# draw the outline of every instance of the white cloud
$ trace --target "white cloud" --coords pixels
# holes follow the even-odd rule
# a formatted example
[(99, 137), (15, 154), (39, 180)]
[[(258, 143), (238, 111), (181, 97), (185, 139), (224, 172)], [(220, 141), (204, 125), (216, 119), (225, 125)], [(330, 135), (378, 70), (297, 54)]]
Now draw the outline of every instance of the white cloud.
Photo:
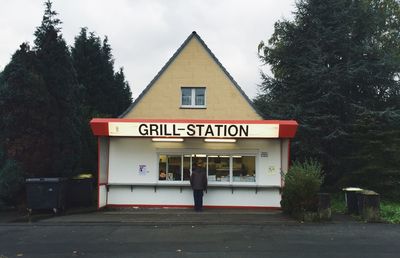
[[(190, 1), (180, 0), (159, 0), (153, 1), (139, 0), (131, 1), (125, 0), (103, 1), (89, 0), (71, 0), (67, 1), (55, 0), (53, 5), (63, 23), (62, 32), (68, 44), (72, 45), (74, 38), (79, 32), (81, 27), (88, 27), (89, 31), (94, 31), (101, 37), (107, 34), (114, 54), (116, 68), (123, 66), (128, 80), (132, 88), (133, 96), (136, 98), (194, 29), (200, 35), (209, 47), (250, 98), (255, 97), (257, 90), (257, 85), (260, 81), (259, 71), (261, 64), (257, 57), (257, 47), (259, 42), (269, 38), (273, 32), (275, 22), (283, 18), (291, 18), (294, 7), (294, 0), (249, 0), (245, 1), (233, 0), (194, 0)], [(43, 0), (0, 0), (0, 32), (2, 36), (0, 47), (0, 70), (8, 63), (12, 54), (22, 42), (27, 41), (32, 42), (34, 29), (40, 25), (44, 8)]]

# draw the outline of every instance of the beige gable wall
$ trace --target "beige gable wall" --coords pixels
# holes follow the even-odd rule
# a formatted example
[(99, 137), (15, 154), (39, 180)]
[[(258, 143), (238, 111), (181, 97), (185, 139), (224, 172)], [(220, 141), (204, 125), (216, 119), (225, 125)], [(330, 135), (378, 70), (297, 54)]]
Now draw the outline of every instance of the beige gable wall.
[[(134, 107), (131, 111), (126, 114), (123, 118), (147, 118), (170, 119), (195, 119), (244, 120), (258, 120), (262, 119), (251, 106), (210, 55), (196, 37), (193, 37), (170, 65)], [(181, 96), (181, 86), (190, 87), (206, 87), (206, 109), (188, 109), (180, 108)]]

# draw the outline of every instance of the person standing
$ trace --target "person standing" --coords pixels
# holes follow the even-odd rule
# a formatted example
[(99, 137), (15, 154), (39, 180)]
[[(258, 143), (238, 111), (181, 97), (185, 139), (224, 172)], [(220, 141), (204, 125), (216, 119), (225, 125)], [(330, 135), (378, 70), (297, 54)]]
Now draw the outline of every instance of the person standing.
[(203, 205), (203, 191), (208, 189), (207, 188), (207, 183), (208, 185), (206, 173), (201, 159), (198, 159), (195, 164), (193, 168), (192, 173), (190, 177), (190, 183), (193, 190), (194, 203), (194, 207), (195, 211), (202, 211)]

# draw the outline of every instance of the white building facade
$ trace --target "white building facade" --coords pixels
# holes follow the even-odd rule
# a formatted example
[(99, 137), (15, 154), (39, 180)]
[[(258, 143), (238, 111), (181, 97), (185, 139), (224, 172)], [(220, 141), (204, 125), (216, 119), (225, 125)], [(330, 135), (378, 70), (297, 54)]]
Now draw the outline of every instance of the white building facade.
[(98, 155), (99, 159), (98, 180), (98, 207), (112, 206), (123, 207), (193, 207), (193, 196), (189, 181), (192, 165), (195, 159), (202, 159), (208, 180), (208, 188), (204, 195), (204, 207), (228, 208), (233, 207), (280, 209), (280, 191), (283, 184), (282, 179), (289, 167), (290, 139), (294, 137), (297, 129), (296, 121), (264, 120), (253, 107), (250, 101), (237, 84), (197, 34), (193, 32), (128, 110), (118, 118), (103, 119), (98, 117), (90, 122), (93, 132), (98, 138)]

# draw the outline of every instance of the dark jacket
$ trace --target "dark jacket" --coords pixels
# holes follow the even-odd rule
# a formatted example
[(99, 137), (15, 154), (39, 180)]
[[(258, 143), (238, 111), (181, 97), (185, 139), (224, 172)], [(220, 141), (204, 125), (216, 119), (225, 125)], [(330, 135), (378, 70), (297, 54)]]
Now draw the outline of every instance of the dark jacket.
[(205, 172), (204, 169), (198, 168), (194, 168), (192, 172), (192, 174), (190, 178), (190, 183), (193, 190), (206, 190), (207, 188), (207, 177)]

